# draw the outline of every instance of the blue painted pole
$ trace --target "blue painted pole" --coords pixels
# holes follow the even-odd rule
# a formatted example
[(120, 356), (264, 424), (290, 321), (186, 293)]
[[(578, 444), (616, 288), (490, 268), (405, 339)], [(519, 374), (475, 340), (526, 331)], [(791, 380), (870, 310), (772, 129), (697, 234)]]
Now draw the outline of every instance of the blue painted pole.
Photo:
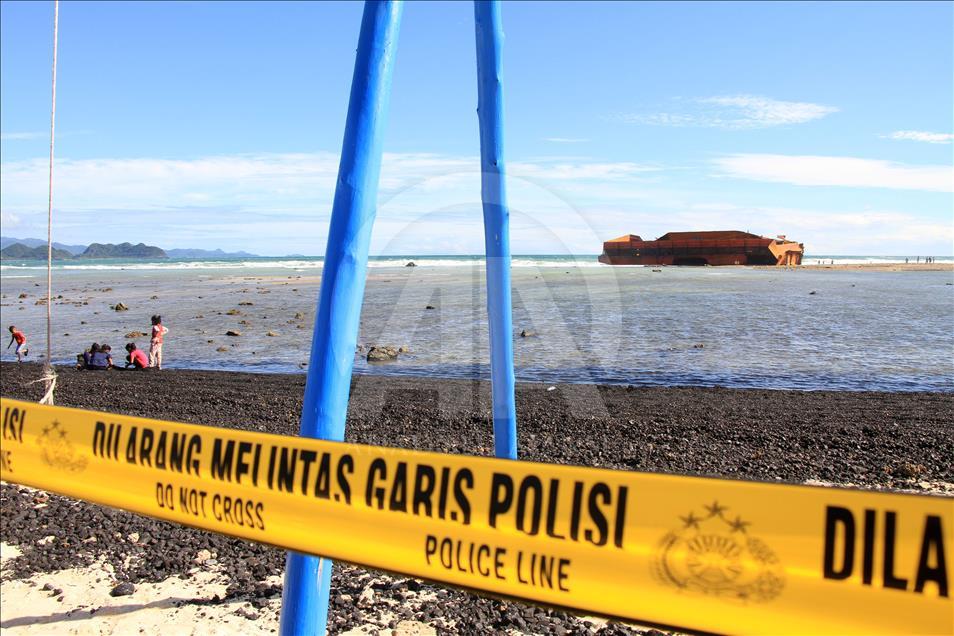
[(516, 416), (514, 399), (515, 381), (513, 363), (513, 339), (510, 266), (509, 213), (506, 198), (503, 146), (502, 30), (499, 1), (495, 0), (475, 0), (475, 16), (478, 80), (478, 114), (480, 134), (483, 215), (485, 236), (487, 297), (490, 339), (494, 438), (496, 457), (515, 459), (517, 455)]
[[(388, 108), (392, 74), (403, 3), (399, 0), (366, 0), (361, 25), (343, 144), (324, 263), (301, 419), (301, 436), (339, 441), (343, 440), (360, 314), (364, 293), (370, 238), (376, 210), (384, 125)], [(285, 577), (280, 632), (283, 636), (324, 634), (326, 628), (332, 561), (289, 552)]]

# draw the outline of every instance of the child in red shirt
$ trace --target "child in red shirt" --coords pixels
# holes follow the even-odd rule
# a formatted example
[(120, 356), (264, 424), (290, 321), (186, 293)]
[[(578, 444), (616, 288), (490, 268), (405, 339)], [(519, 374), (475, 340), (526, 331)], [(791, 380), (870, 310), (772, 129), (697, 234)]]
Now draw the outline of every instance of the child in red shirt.
[(24, 356), (28, 355), (29, 349), (26, 343), (26, 338), (24, 334), (14, 326), (10, 324), (9, 329), (11, 333), (11, 339), (8, 344), (7, 349), (16, 341), (17, 345), (15, 351), (18, 363), (21, 362)]
[(149, 366), (161, 370), (162, 358), (162, 351), (163, 337), (169, 330), (163, 326), (161, 316), (155, 315), (151, 318), (152, 326), (149, 357)]
[(138, 349), (135, 343), (127, 343), (125, 347), (128, 353), (126, 360), (126, 368), (133, 366), (137, 369), (143, 369), (148, 367), (148, 361), (144, 352)]

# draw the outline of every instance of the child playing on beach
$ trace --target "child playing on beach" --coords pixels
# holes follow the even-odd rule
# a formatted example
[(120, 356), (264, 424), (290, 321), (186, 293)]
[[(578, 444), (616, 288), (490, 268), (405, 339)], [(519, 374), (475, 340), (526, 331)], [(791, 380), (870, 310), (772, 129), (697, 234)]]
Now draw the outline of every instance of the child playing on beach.
[(128, 353), (126, 360), (126, 368), (132, 366), (136, 369), (145, 369), (149, 364), (145, 354), (143, 351), (138, 349), (135, 343), (127, 343), (125, 347)]
[[(94, 342), (88, 350), (81, 354), (83, 362), (82, 369), (90, 369), (90, 363), (93, 355), (100, 352), (100, 345)], [(78, 364), (79, 362), (79, 355), (78, 357)]]
[(160, 315), (154, 315), (151, 320), (152, 324), (152, 329), (150, 345), (149, 360), (149, 366), (161, 370), (163, 337), (169, 330), (162, 325), (162, 320)]
[(16, 341), (17, 345), (15, 351), (18, 363), (22, 361), (22, 358), (28, 355), (29, 348), (26, 344), (26, 338), (24, 334), (14, 326), (10, 324), (9, 329), (11, 335), (11, 339), (8, 344), (7, 349)]
[(112, 367), (113, 363), (110, 351), (112, 350), (108, 344), (98, 345), (94, 344), (89, 353), (86, 369), (91, 370), (106, 370)]

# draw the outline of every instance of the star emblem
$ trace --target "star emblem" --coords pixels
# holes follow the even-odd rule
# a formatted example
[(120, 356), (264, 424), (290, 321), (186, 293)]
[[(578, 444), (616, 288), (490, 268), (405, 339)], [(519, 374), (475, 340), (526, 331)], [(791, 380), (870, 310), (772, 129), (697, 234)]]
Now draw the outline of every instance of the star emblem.
[(751, 525), (750, 522), (746, 522), (741, 519), (738, 515), (735, 520), (728, 522), (732, 532), (738, 531), (746, 534), (746, 526)]
[(704, 506), (709, 513), (709, 517), (713, 517), (717, 516), (721, 517), (723, 512), (729, 509), (725, 506), (721, 506), (716, 500), (710, 505)]
[(698, 529), (700, 519), (695, 517), (691, 511), (686, 517), (679, 517), (685, 523), (684, 527), (687, 528), (694, 527)]

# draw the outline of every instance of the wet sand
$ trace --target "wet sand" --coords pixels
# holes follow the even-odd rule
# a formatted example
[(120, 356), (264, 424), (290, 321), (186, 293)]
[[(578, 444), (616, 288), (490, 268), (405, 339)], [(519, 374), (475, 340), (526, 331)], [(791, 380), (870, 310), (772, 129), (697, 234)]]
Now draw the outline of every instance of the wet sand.
[[(635, 470), (772, 481), (828, 483), (875, 488), (939, 492), (954, 497), (954, 393), (821, 392), (568, 385), (519, 384), (517, 394), (521, 457), (531, 460)], [(181, 595), (167, 608), (166, 621), (212, 620), (218, 615), (223, 633), (236, 633), (247, 620), (249, 632), (276, 628), (285, 553), (276, 549), (95, 506), (5, 483), (2, 487), (2, 540), (22, 553), (4, 563), (3, 628), (15, 633), (31, 626), (10, 612), (25, 586), (54, 599), (61, 611), (54, 615), (24, 610), (36, 622), (45, 618), (43, 633), (64, 633), (78, 625), (66, 616), (88, 617), (98, 602), (75, 596), (56, 582), (58, 572), (84, 567), (99, 574), (87, 582), (104, 598), (117, 583), (130, 581), (138, 587), (125, 604), (164, 603), (147, 595), (173, 576), (208, 585), (208, 591)], [(185, 371), (92, 373), (62, 369), (57, 388), (57, 404), (150, 417), (295, 435), (305, 377), (294, 375)], [(395, 630), (399, 633), (468, 633), (510, 631), (514, 633), (641, 633), (640, 629), (494, 599), (344, 565), (334, 571), (329, 632)], [(354, 381), (346, 438), (353, 442), (479, 455), (492, 454), (489, 386), (482, 382), (363, 376)], [(42, 387), (25, 384), (39, 375), (39, 366), (8, 364), (0, 366), (0, 390), (4, 396), (38, 400)], [(40, 581), (51, 582), (51, 590), (40, 592)], [(100, 627), (96, 633), (121, 633)]]

